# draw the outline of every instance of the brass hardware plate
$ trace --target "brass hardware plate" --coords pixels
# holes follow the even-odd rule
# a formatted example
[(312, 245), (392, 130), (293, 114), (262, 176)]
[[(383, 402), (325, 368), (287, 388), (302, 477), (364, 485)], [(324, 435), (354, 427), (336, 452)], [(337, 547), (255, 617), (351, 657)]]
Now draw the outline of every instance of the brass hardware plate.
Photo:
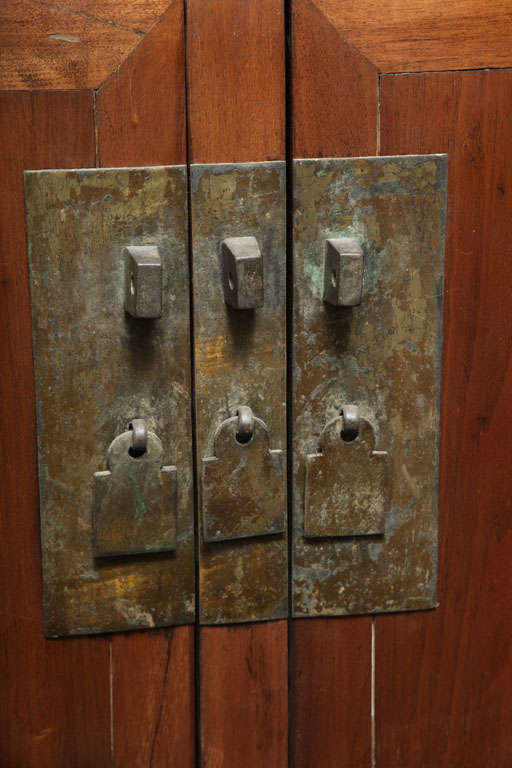
[[(436, 605), (438, 444), (443, 293), (443, 267), (447, 157), (421, 156), (302, 160), (294, 162), (293, 468), (293, 616), (335, 615), (432, 608)], [(344, 403), (358, 404), (362, 416), (375, 427), (376, 449), (388, 451), (389, 497), (376, 498), (385, 479), (375, 480), (368, 467), (377, 457), (365, 459), (369, 485), (351, 460), (341, 460), (351, 445), (334, 444), (335, 454), (322, 455), (327, 468), (323, 481), (316, 472), (312, 482), (312, 463), (317, 464), (322, 430), (331, 419), (338, 417)], [(327, 239), (356, 238), (364, 253), (363, 288), (359, 306), (333, 306), (323, 301), (325, 244)], [(357, 520), (350, 522), (347, 499), (356, 487), (372, 496), (359, 507)], [(321, 482), (325, 482), (325, 497), (321, 499)]]
[[(249, 406), (268, 428), (271, 450), (283, 450), (285, 446), (285, 279), (286, 267), (285, 244), (285, 165), (281, 162), (231, 165), (197, 165), (191, 167), (191, 217), (192, 221), (196, 421), (198, 468), (201, 473), (202, 460), (214, 454), (214, 436), (223, 421), (232, 417), (239, 406)], [(200, 527), (200, 621), (207, 624), (249, 621), (285, 617), (287, 613), (287, 549), (285, 497), (276, 500), (274, 516), (283, 518), (282, 532), (269, 535), (252, 535), (254, 520), (249, 508), (247, 521), (241, 508), (237, 531), (249, 533), (248, 537), (222, 541), (205, 541), (204, 530), (209, 538), (222, 520), (224, 535), (234, 531), (223, 511), (230, 503), (229, 484), (224, 484), (225, 498), (219, 493), (215, 501), (215, 523), (211, 529), (208, 517), (202, 519)], [(225, 303), (222, 270), (222, 242), (228, 238), (254, 237), (259, 247), (263, 266), (263, 305), (253, 309), (237, 310)]]
[[(194, 621), (194, 559), (190, 393), (189, 280), (187, 245), (187, 176), (185, 167), (144, 168), (26, 172), (25, 183), (32, 301), (33, 342), (35, 362), (43, 564), (45, 632), (50, 636), (104, 632), (187, 623)], [(106, 466), (107, 447), (135, 418), (142, 418), (163, 443), (162, 463), (177, 467), (176, 551), (113, 557), (93, 556), (93, 475)], [(157, 246), (162, 266), (162, 306), (160, 319), (137, 319), (125, 312), (125, 265), (123, 251), (128, 246)], [(136, 538), (123, 544), (125, 552), (139, 548)]]
[(132, 432), (126, 432), (114, 439), (107, 453), (108, 470), (94, 473), (93, 541), (95, 557), (169, 551), (176, 550), (177, 470), (175, 466), (162, 466), (163, 445), (157, 436), (150, 432), (146, 436), (144, 452), (133, 452)]
[(214, 438), (214, 456), (202, 459), (202, 505), (203, 535), (205, 542), (211, 542), (252, 537), (284, 532), (286, 499), (284, 458), (283, 451), (270, 449), (270, 436), (265, 424), (259, 419), (254, 419), (253, 434), (245, 443), (236, 438), (238, 418), (234, 416), (222, 423)]
[(362, 419), (357, 437), (346, 442), (341, 435), (342, 418), (335, 418), (326, 425), (320, 436), (321, 452), (306, 455), (305, 479), (304, 522), (304, 537), (356, 536), (384, 534), (385, 514), (389, 506), (390, 477), (387, 452), (375, 450), (375, 434), (370, 423)]

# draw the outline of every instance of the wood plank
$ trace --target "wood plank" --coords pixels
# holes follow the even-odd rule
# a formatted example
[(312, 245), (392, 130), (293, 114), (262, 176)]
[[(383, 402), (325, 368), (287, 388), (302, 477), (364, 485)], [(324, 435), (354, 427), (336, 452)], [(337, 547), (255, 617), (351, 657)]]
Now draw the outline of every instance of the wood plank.
[(296, 0), (293, 4), (292, 30), (293, 148), (293, 158), (339, 156), (344, 157), (371, 154), (375, 154), (377, 135), (378, 76), (374, 66), (346, 44), (334, 26), (330, 24), (310, 0)]
[(118, 26), (140, 32), (148, 32), (170, 5), (170, 0), (66, 0), (65, 6), (58, 0), (37, 0), (39, 5), (64, 8), (68, 13), (79, 14), (94, 20), (106, 21)]
[[(294, 622), (290, 642), (290, 744), (292, 763), (295, 768), (306, 768), (317, 764), (325, 768), (369, 766), (371, 759), (371, 617), (300, 620)], [(296, 0), (293, 5), (292, 29), (293, 157), (336, 157), (373, 155), (377, 149), (378, 74), (374, 67), (346, 44), (335, 29), (309, 0)]]
[(205, 627), (201, 628), (201, 675), (202, 765), (214, 768), (233, 766), (259, 767), (265, 764), (278, 768), (287, 766), (287, 680), (286, 621), (239, 626)]
[[(191, 768), (195, 763), (194, 750), (194, 628), (189, 626), (112, 636), (113, 722), (114, 766), (175, 766), (179, 768)], [(101, 166), (186, 164), (185, 59), (183, 11), (182, 3), (175, 1), (158, 24), (99, 91), (97, 97), (98, 155)]]
[(370, 766), (371, 725), (370, 716), (371, 692), (371, 643), (369, 639), (369, 620), (358, 618), (330, 619), (298, 619), (291, 624), (292, 670), (291, 689), (292, 715), (291, 733), (292, 765), (296, 768), (307, 768), (318, 765), (324, 768), (344, 766)]
[(0, 134), (3, 146), (1, 165), (5, 191), (0, 204), (0, 270), (0, 323), (3, 330), (0, 345), (1, 390), (0, 394), (1, 460), (4, 472), (0, 490), (0, 534), (4, 547), (0, 577), (2, 608), (0, 619), (0, 657), (4, 660), (0, 702), (0, 739), (3, 765), (41, 768), (72, 764), (76, 766), (108, 765), (110, 760), (109, 641), (103, 637), (59, 640), (46, 640), (43, 636), (40, 538), (38, 505), (33, 374), (22, 174), (24, 169), (91, 166), (94, 162), (93, 98), (89, 92), (69, 93), (0, 94)]
[(113, 766), (123, 768), (127, 766), (161, 768), (191, 768), (195, 765), (194, 750), (194, 626), (186, 626), (160, 630), (115, 635), (112, 639), (113, 720)]
[(274, 0), (259, 0), (249, 3), (238, 0), (188, 0), (187, 22), (189, 83), (189, 121), (191, 162), (197, 163), (261, 161), (283, 159), (285, 155), (284, 107), (284, 21), (282, 4)]
[[(285, 158), (284, 79), (284, 27), (283, 4), (277, 0), (259, 0), (248, 4), (240, 0), (188, 0), (187, 11), (190, 161), (196, 163), (259, 161)], [(286, 765), (287, 739), (287, 625), (285, 621), (252, 625), (202, 628), (200, 638), (201, 670), (201, 723), (202, 765), (206, 768), (215, 766), (257, 768), (264, 762), (277, 768)]]
[(512, 478), (510, 471), (512, 405), (510, 395), (512, 385), (510, 311), (512, 283), (511, 234), (512, 157), (510, 153), (512, 72), (476, 72), (382, 77), (382, 153), (449, 152), (449, 191), (446, 266), (445, 330), (441, 449), (440, 529), (440, 607), (433, 612), (376, 618), (376, 689), (377, 765), (382, 768), (400, 765), (427, 768), (442, 765), (479, 767), (512, 765), (512, 745), (508, 734), (510, 718), (512, 610), (510, 603), (512, 540), (511, 518)]
[(115, 166), (173, 164), (186, 163), (185, 64), (184, 15), (182, 3), (175, 0), (160, 21), (119, 68), (98, 91), (97, 103), (99, 160), (104, 167)]
[(453, 0), (449, 3), (438, 0), (354, 0), (314, 0), (316, 6), (347, 43), (370, 61), (382, 72), (404, 72), (439, 71), (451, 69), (496, 68), (509, 67), (512, 63), (512, 0), (496, 0), (492, 4), (476, 0)]
[(2, 4), (0, 32), (0, 88), (6, 90), (23, 89), (85, 89), (98, 87), (119, 64), (142, 37), (142, 33), (126, 28), (117, 27), (107, 22), (68, 12), (59, 7), (55, 8), (40, 5), (27, 0), (5, 0)]

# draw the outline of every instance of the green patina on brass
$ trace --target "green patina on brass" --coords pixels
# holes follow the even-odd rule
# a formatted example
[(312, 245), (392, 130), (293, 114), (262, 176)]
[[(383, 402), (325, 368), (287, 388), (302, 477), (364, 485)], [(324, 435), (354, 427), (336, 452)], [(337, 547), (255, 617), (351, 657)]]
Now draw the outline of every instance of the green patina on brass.
[(176, 550), (177, 468), (173, 466), (162, 466), (163, 445), (154, 433), (147, 434), (147, 444), (143, 453), (132, 455), (130, 451), (132, 444), (132, 432), (125, 432), (113, 441), (108, 451), (107, 460), (109, 470), (94, 473), (94, 503), (93, 520), (94, 552), (96, 556), (105, 556), (169, 551)]
[[(235, 165), (200, 165), (191, 167), (191, 197), (193, 265), (197, 462), (200, 473), (203, 459), (215, 456), (214, 437), (221, 423), (233, 416), (239, 406), (249, 406), (268, 428), (270, 449), (283, 450), (285, 445), (286, 386), (285, 321), (285, 165), (279, 162)], [(270, 475), (270, 468), (259, 460), (252, 464), (250, 456), (257, 449), (237, 451), (250, 485), (265, 484), (270, 476), (280, 490), (274, 500), (274, 521), (268, 519), (268, 508), (264, 511), (263, 529), (268, 535), (258, 535), (255, 504), (240, 505), (238, 520), (232, 519), (234, 495), (237, 491), (233, 471), (238, 463), (232, 459), (237, 446), (232, 446), (231, 460), (223, 461), (224, 473), (218, 468), (215, 491), (207, 479), (208, 494), (215, 494), (212, 518), (200, 523), (200, 619), (205, 624), (249, 621), (284, 617), (288, 614), (286, 502), (282, 476)], [(254, 309), (236, 309), (225, 302), (222, 268), (222, 240), (243, 237), (255, 237), (263, 260), (263, 304)], [(210, 530), (210, 522), (214, 529), (223, 523), (225, 534), (245, 533), (249, 537), (206, 542), (202, 530)], [(236, 440), (230, 431), (226, 439)], [(199, 476), (198, 485), (201, 494), (202, 482)]]
[[(189, 283), (187, 244), (187, 176), (185, 167), (141, 168), (26, 172), (25, 183), (30, 266), (38, 432), (40, 498), (43, 556), (45, 632), (50, 636), (124, 630), (193, 622), (194, 618), (194, 557), (190, 382)], [(94, 475), (101, 470), (106, 478), (108, 447), (132, 419), (142, 418), (162, 442), (161, 464), (176, 466), (176, 478), (162, 471), (163, 483), (139, 479), (140, 499), (135, 492), (134, 509), (110, 507), (110, 545), (114, 551), (153, 553), (111, 557), (94, 557), (93, 545)], [(162, 266), (162, 300), (160, 319), (134, 318), (125, 311), (125, 246), (157, 246)], [(155, 498), (163, 487), (169, 503), (155, 506)], [(173, 482), (177, 484), (177, 505), (174, 500)], [(138, 516), (147, 529), (137, 527)]]
[[(294, 162), (294, 193), (293, 468), (293, 616), (333, 615), (432, 608), (436, 605), (438, 448), (443, 294), (443, 266), (447, 159), (445, 155), (340, 159), (298, 160)], [(326, 239), (355, 238), (362, 246), (364, 261), (362, 298), (359, 306), (339, 307), (323, 302)], [(331, 432), (326, 456), (319, 458), (321, 432), (347, 402), (359, 406), (361, 416), (375, 427), (375, 449), (389, 453), (378, 477), (371, 468), (380, 458), (365, 456), (367, 483), (355, 454), (363, 448), (359, 442), (333, 445)], [(306, 464), (315, 477), (308, 477), (309, 515), (305, 522)], [(352, 493), (360, 495), (358, 503), (348, 503)], [(375, 535), (350, 535), (354, 530)], [(325, 480), (325, 499), (321, 495), (321, 485)]]

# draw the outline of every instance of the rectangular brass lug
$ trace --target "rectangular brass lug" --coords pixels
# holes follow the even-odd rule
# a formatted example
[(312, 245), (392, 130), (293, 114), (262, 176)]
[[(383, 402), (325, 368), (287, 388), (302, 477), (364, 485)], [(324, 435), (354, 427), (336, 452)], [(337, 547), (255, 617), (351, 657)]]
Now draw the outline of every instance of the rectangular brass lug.
[[(205, 624), (227, 623), (286, 617), (287, 613), (287, 555), (285, 465), (284, 459), (286, 398), (285, 375), (285, 165), (280, 162), (229, 165), (197, 165), (191, 167), (191, 200), (195, 345), (196, 420), (200, 503), (200, 621)], [(231, 260), (231, 277), (239, 298), (226, 297), (227, 255)], [(249, 256), (251, 269), (247, 271), (245, 257)]]
[(436, 606), (438, 447), (443, 296), (443, 275), (447, 158), (443, 155), (421, 156), (296, 160), (294, 164), (293, 487), (292, 577), (293, 615), (299, 617), (423, 609)]
[[(26, 172), (25, 179), (36, 388), (44, 594), (45, 633), (50, 636), (115, 631), (193, 622), (195, 613), (189, 313), (189, 276), (187, 246), (187, 168), (175, 167), (97, 169)], [(124, 304), (133, 278), (133, 304)], [(136, 429), (126, 434), (129, 422)], [(149, 431), (139, 428), (143, 419)], [(125, 268), (125, 257), (133, 260)]]

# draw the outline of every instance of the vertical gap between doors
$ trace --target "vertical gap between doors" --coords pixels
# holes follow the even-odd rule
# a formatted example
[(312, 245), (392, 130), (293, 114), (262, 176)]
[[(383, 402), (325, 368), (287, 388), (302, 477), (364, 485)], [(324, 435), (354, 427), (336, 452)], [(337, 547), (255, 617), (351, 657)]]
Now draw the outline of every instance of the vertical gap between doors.
[[(109, 721), (108, 725), (109, 731), (110, 762), (111, 768), (114, 768), (115, 760), (114, 721), (114, 675), (113, 652), (113, 639), (111, 635), (106, 638), (108, 645), (108, 684), (109, 706)], [(98, 112), (97, 103), (98, 89), (92, 91), (93, 117), (95, 164), (95, 168), (101, 168)]]
[(284, 0), (285, 79), (285, 149), (286, 171), (286, 397), (287, 401), (286, 416), (287, 496), (288, 536), (288, 601), (289, 607), (287, 623), (287, 645), (288, 747), (288, 767), (292, 768), (294, 758), (292, 736), (294, 729), (294, 705), (292, 673), (293, 669), (293, 630), (292, 605), (293, 509), (293, 342), (293, 184), (293, 113), (292, 90), (292, 0)]
[(196, 409), (195, 374), (195, 351), (194, 338), (195, 334), (194, 317), (194, 298), (193, 287), (194, 283), (193, 266), (192, 239), (191, 186), (191, 175), (190, 171), (191, 161), (190, 116), (189, 89), (189, 62), (187, 0), (183, 0), (184, 28), (185, 71), (185, 115), (186, 137), (187, 194), (188, 228), (189, 297), (190, 327), (191, 392), (192, 451), (193, 469), (194, 526), (195, 588), (194, 663), (194, 700), (195, 766), (199, 768), (202, 762), (201, 747), (201, 670), (200, 655), (201, 651), (200, 642), (200, 580), (199, 557), (199, 522), (198, 499), (197, 462)]
[[(377, 617), (372, 615), (371, 640), (371, 768), (377, 768), (376, 722), (376, 625)], [(377, 81), (377, 97), (376, 154), (381, 155), (381, 76), (378, 72)]]

